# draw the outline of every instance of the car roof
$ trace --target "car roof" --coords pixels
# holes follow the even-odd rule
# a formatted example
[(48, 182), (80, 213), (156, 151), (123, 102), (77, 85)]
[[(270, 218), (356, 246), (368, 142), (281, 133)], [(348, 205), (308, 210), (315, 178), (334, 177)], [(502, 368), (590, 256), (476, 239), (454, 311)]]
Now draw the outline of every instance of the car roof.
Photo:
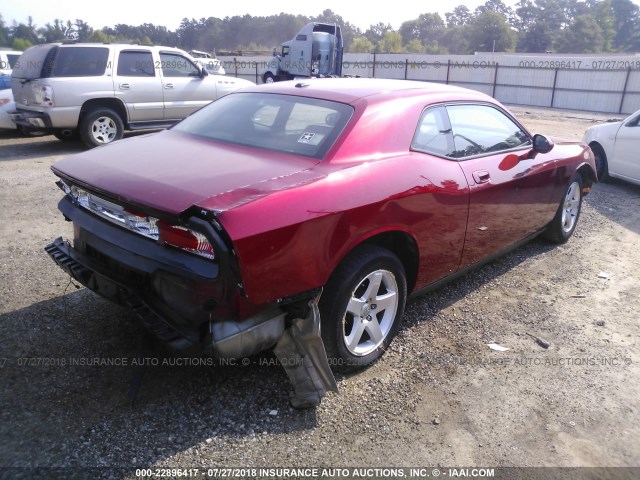
[(254, 87), (247, 87), (241, 91), (265, 92), (304, 96), (337, 101), (351, 104), (363, 98), (372, 96), (387, 97), (429, 96), (451, 100), (472, 100), (496, 103), (494, 99), (480, 92), (460, 87), (438, 83), (404, 80), (368, 78), (314, 78), (312, 79), (302, 79), (261, 85)]
[(63, 48), (78, 47), (91, 47), (96, 48), (96, 47), (120, 49), (150, 49), (157, 50), (178, 51), (186, 53), (185, 51), (176, 47), (157, 45), (148, 45), (136, 43), (120, 43), (116, 42), (112, 43), (86, 43), (72, 41), (70, 42), (52, 42), (52, 43), (36, 45), (36, 47), (58, 46)]

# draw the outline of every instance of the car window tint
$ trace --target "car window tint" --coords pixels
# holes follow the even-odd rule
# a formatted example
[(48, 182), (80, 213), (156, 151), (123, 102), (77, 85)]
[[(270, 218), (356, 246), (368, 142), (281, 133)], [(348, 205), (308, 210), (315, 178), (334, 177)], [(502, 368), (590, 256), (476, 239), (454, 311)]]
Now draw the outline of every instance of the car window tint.
[(285, 129), (287, 134), (300, 132), (317, 127), (315, 130), (329, 132), (333, 127), (327, 123), (331, 119), (330, 115), (335, 113), (335, 109), (325, 108), (314, 104), (296, 103), (293, 107), (286, 124)]
[(272, 127), (274, 124), (280, 109), (279, 105), (265, 105), (258, 110), (253, 116), (253, 121), (254, 125), (259, 126), (268, 127)]
[(631, 119), (631, 120), (624, 125), (627, 127), (636, 127), (640, 126), (640, 115), (635, 116), (637, 117)]
[(181, 132), (224, 142), (322, 159), (334, 143), (353, 113), (353, 108), (344, 104), (325, 100), (287, 95), (252, 93), (234, 93), (226, 96), (210, 104), (179, 123), (173, 129)]
[(108, 62), (109, 49), (100, 47), (60, 47), (55, 58), (55, 62), (51, 73), (51, 77), (99, 76), (104, 75)]
[(13, 69), (17, 62), (20, 56), (20, 54), (7, 54), (7, 58), (10, 70), (11, 69)]
[(451, 129), (449, 125), (446, 111), (444, 107), (435, 107), (427, 110), (423, 113), (412, 143), (412, 149), (415, 150), (442, 156), (451, 156), (454, 151), (454, 144)]
[(447, 110), (452, 130), (455, 150), (448, 156), (452, 158), (460, 158), (497, 152), (531, 145), (530, 137), (515, 123), (506, 115), (496, 108), (486, 105), (470, 105), (456, 105), (448, 106)]
[(182, 55), (169, 53), (160, 53), (162, 73), (166, 77), (180, 77), (199, 76), (199, 69), (188, 59)]
[(154, 65), (152, 53), (148, 51), (122, 51), (119, 55), (117, 73), (120, 76), (147, 77), (154, 77), (155, 75)]

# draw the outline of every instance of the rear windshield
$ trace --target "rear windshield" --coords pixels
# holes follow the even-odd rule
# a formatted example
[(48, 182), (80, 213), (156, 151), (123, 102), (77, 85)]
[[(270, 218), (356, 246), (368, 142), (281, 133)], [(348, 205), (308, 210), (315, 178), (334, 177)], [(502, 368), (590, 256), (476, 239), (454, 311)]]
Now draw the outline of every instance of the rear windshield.
[(354, 111), (349, 105), (325, 100), (287, 95), (260, 93), (237, 93), (228, 95), (210, 104), (176, 125), (173, 129), (185, 133), (233, 144), (237, 144), (321, 159), (333, 145)]

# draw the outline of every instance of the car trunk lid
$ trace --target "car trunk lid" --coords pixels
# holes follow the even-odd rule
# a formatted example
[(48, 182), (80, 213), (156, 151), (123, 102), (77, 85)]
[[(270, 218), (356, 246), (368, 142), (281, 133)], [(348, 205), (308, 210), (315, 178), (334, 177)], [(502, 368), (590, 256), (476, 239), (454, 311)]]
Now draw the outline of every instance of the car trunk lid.
[(57, 163), (53, 168), (54, 173), (88, 189), (122, 203), (140, 206), (154, 211), (177, 215), (196, 204), (217, 211), (227, 210), (251, 200), (273, 188), (283, 188), (283, 184), (299, 183), (311, 175), (309, 171), (319, 160), (239, 146), (199, 138), (169, 130), (155, 134), (119, 141), (111, 145), (68, 157)]

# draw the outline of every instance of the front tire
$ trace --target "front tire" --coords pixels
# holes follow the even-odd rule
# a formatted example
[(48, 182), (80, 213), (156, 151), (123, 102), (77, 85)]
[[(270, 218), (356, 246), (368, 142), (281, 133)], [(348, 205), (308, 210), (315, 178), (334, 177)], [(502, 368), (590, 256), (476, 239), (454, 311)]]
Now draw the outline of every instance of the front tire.
[(108, 108), (99, 108), (88, 112), (82, 119), (80, 123), (80, 136), (83, 142), (90, 148), (105, 145), (122, 138), (124, 131), (124, 125), (119, 115), (114, 111)]
[(274, 76), (272, 73), (268, 72), (264, 74), (263, 79), (263, 83), (266, 84), (274, 83), (276, 81)]
[(404, 312), (407, 291), (405, 270), (397, 257), (388, 250), (377, 246), (369, 245), (359, 248), (347, 256), (331, 277), (325, 288), (320, 301), (321, 323), (321, 333), (330, 364), (334, 371), (347, 372), (355, 371), (365, 368), (382, 356), (397, 332)]
[(603, 182), (608, 178), (608, 162), (606, 154), (602, 146), (597, 143), (592, 143), (590, 146), (594, 154), (598, 181)]
[(565, 243), (573, 234), (577, 225), (581, 210), (582, 200), (583, 180), (578, 172), (572, 176), (566, 191), (561, 201), (555, 216), (548, 226), (544, 234), (545, 238), (556, 243)]

